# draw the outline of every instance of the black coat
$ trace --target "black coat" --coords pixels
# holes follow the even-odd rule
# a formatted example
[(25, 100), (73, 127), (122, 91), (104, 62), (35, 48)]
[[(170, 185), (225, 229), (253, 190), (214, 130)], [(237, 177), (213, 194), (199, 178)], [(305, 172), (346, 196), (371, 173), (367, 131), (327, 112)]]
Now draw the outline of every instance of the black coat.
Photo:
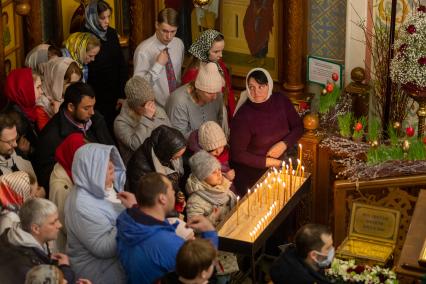
[[(7, 235), (9, 228), (0, 236), (0, 282), (3, 284), (9, 284), (24, 283), (25, 281), (26, 273), (35, 266), (42, 264), (56, 265), (55, 261), (51, 259), (49, 255), (37, 248), (33, 247), (13, 246), (9, 241)], [(75, 276), (69, 265), (63, 265), (57, 266), (63, 273), (66, 280), (70, 283), (75, 283)]]
[(290, 244), (287, 248), (272, 265), (270, 271), (270, 275), (272, 280), (274, 284), (283, 284), (287, 283), (296, 284), (311, 284), (315, 283), (320, 284), (325, 284), (332, 283), (321, 273), (324, 271), (315, 271), (304, 262), (304, 260), (297, 255), (295, 246)]
[[(96, 95), (96, 103), (95, 108), (101, 112), (104, 116), (108, 126), (112, 129), (112, 124), (117, 113), (115, 107), (118, 98), (125, 98), (124, 87), (128, 77), (128, 69), (121, 48), (116, 30), (109, 27), (106, 34), (106, 41), (99, 38), (101, 42), (101, 48), (94, 61), (88, 64), (89, 71), (88, 78), (88, 82), (94, 90)], [(90, 32), (87, 28), (84, 32)]]
[[(138, 188), (139, 180), (142, 176), (148, 173), (155, 172), (154, 166), (151, 153), (153, 148), (155, 154), (160, 161), (162, 165), (172, 168), (171, 162), (170, 161), (174, 154), (186, 147), (186, 141), (181, 132), (173, 128), (163, 125), (161, 125), (152, 131), (151, 136), (147, 138), (141, 146), (134, 152), (127, 165), (127, 184), (126, 186), (127, 190), (134, 193), (136, 188)], [(175, 191), (179, 191), (182, 185), (180, 184), (181, 180), (179, 175), (169, 176), (171, 180)]]
[[(56, 162), (55, 157), (55, 153), (56, 149), (65, 138), (72, 133), (77, 132), (81, 132), (81, 130), (70, 122), (65, 116), (64, 112), (64, 108), (61, 108), (59, 112), (53, 116), (46, 126), (43, 129), (40, 134), (35, 154), (36, 160), (36, 166), (35, 168), (39, 184), (45, 187), (46, 191), (49, 187), (50, 175)], [(109, 133), (102, 115), (95, 111), (95, 114), (91, 117), (92, 124), (88, 131), (84, 133), (86, 139), (91, 142), (110, 145), (114, 145), (114, 142)]]

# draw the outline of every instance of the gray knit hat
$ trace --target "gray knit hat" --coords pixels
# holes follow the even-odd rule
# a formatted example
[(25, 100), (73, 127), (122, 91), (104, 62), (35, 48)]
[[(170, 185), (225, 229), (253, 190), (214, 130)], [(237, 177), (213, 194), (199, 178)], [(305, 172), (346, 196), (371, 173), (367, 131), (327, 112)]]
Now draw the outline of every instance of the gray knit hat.
[(218, 160), (212, 155), (203, 150), (200, 150), (200, 151), (193, 155), (189, 160), (190, 165), (192, 174), (196, 177), (201, 181), (205, 180), (211, 173), (217, 169), (221, 169), (221, 166)]
[(198, 138), (199, 144), (202, 149), (206, 151), (211, 151), (226, 145), (227, 143), (226, 137), (224, 132), (220, 125), (213, 121), (207, 121), (200, 126), (198, 132)]
[(145, 104), (148, 101), (155, 99), (154, 92), (152, 86), (143, 78), (139, 76), (132, 76), (127, 82), (125, 86), (125, 92), (128, 104), (130, 108), (135, 108)]

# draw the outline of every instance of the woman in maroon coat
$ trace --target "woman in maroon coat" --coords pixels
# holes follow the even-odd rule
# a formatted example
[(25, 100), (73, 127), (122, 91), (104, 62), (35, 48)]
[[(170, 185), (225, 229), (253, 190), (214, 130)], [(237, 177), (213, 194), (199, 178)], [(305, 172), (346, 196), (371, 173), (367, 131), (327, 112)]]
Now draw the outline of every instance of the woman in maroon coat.
[(284, 95), (280, 93), (272, 93), (273, 86), (273, 82), (271, 77), (267, 70), (260, 68), (254, 68), (248, 74), (246, 80), (246, 91), (242, 92), (240, 100), (237, 106), (237, 110), (231, 124), (230, 144), (231, 156), (231, 161), (236, 173), (234, 183), (239, 194), (242, 195), (258, 180), (269, 167), (279, 167), (282, 163), (281, 159), (286, 151), (294, 146), (303, 133), (303, 126), (302, 121), (293, 106), (290, 100)]

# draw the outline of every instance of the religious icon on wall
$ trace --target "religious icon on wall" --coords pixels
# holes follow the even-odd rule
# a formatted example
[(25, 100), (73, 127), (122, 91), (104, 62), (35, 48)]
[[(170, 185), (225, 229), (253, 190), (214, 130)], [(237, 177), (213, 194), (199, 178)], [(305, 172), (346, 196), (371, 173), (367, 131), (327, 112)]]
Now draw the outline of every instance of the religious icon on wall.
[(279, 34), (278, 30), (281, 25), (278, 24), (278, 12), (283, 5), (283, 1), (265, 0), (223, 0), (221, 3), (221, 14), (220, 18), (221, 24), (221, 31), (224, 35), (225, 41), (225, 48), (223, 54), (224, 62), (230, 67), (233, 75), (237, 75), (245, 77), (249, 70), (256, 67), (261, 67), (267, 69), (274, 80), (278, 80), (278, 67), (281, 54), (278, 52)]
[(11, 43), (11, 36), (9, 26), (9, 17), (8, 13), (4, 12), (2, 13), (3, 31), (3, 46), (6, 47)]

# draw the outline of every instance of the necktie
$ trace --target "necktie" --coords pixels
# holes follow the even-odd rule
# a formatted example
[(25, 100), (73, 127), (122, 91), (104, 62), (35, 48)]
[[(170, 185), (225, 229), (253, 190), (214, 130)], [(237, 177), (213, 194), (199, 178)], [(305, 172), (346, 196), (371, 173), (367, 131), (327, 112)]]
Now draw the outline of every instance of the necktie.
[(166, 49), (166, 51), (168, 55), (168, 60), (165, 67), (166, 67), (166, 71), (169, 89), (169, 92), (172, 93), (177, 87), (177, 83), (174, 71), (173, 66), (170, 55), (168, 51), (168, 49)]

